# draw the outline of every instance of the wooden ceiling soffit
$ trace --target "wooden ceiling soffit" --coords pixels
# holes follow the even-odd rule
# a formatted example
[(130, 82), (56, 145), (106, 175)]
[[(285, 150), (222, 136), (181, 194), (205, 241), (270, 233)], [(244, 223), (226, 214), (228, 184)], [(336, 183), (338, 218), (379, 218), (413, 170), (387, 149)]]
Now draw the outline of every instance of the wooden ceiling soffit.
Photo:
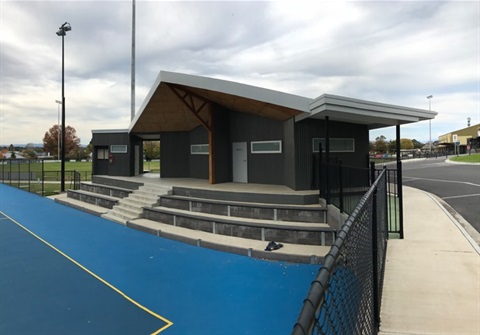
[[(184, 104), (188, 109), (198, 120), (207, 130), (211, 132), (213, 128), (209, 124), (207, 120), (205, 120), (201, 117), (200, 113), (204, 108), (209, 106), (210, 101), (206, 100), (202, 97), (184, 88), (177, 85), (171, 84), (166, 84)], [(200, 101), (200, 103), (195, 104), (195, 99)]]

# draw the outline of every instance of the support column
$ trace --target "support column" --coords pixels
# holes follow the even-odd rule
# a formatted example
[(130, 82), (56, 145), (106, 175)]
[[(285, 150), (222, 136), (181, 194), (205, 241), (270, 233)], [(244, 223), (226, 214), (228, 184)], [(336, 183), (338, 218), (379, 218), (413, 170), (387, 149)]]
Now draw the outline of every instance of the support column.
[(209, 144), (209, 183), (211, 184), (215, 184), (215, 137), (214, 135), (215, 129), (214, 125), (215, 113), (214, 107), (210, 103), (209, 105), (209, 126), (208, 130)]
[(330, 204), (330, 144), (329, 123), (329, 118), (327, 115), (325, 118), (325, 162), (326, 172), (325, 170), (326, 180), (325, 182), (326, 186), (326, 200), (327, 204)]
[(399, 200), (399, 213), (400, 239), (404, 239), (403, 218), (403, 194), (402, 167), (401, 156), (400, 133), (400, 125), (396, 125), (396, 143), (397, 165), (397, 184), (398, 190), (397, 192)]

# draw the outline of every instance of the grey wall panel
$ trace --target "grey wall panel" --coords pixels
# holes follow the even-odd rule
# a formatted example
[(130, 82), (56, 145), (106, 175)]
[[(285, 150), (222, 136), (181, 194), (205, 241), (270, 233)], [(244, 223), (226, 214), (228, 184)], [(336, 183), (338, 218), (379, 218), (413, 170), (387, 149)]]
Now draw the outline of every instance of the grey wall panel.
[(230, 112), (222, 107), (215, 104), (214, 108), (215, 112), (214, 123), (214, 127), (215, 141), (214, 145), (215, 157), (215, 179), (216, 183), (228, 182), (232, 181), (232, 153), (231, 148), (232, 148), (230, 136)]
[(166, 178), (184, 178), (189, 177), (189, 165), (190, 151), (189, 134), (185, 132), (166, 132), (161, 134), (160, 149), (160, 157), (161, 163), (160, 165), (161, 177)]
[[(92, 174), (107, 174), (113, 176), (133, 176), (134, 150), (134, 145), (140, 143), (137, 137), (129, 135), (127, 132), (123, 133), (118, 133), (94, 133), (92, 139), (92, 143), (94, 147), (94, 152), (92, 170)], [(112, 153), (113, 158), (113, 162), (111, 163), (105, 160), (98, 160), (96, 154), (98, 148), (104, 148), (110, 150), (111, 145), (127, 145), (127, 153)]]
[[(318, 153), (313, 154), (312, 141), (313, 138), (323, 138), (325, 135), (325, 122), (321, 120), (307, 119), (295, 124), (296, 152), (296, 156), (297, 164), (296, 169), (297, 189), (313, 189), (317, 187), (318, 183)], [(330, 156), (332, 160), (337, 161), (341, 160), (342, 164), (352, 166), (364, 168), (368, 167), (369, 133), (368, 128), (363, 125), (349, 123), (335, 122), (329, 122), (330, 134), (331, 138), (355, 138), (355, 152), (351, 153), (339, 153), (331, 152)]]
[(285, 155), (282, 148), (282, 153), (278, 154), (251, 154), (251, 141), (281, 140), (283, 147), (284, 137), (284, 126), (283, 122), (253, 115), (241, 113), (232, 112), (230, 118), (231, 142), (247, 142), (248, 156), (248, 183), (254, 183), (273, 184), (284, 185), (285, 181), (284, 174), (284, 165)]
[(189, 178), (205, 179), (209, 178), (209, 154), (190, 154), (190, 145), (195, 144), (208, 144), (208, 131), (202, 126), (200, 126), (190, 131), (189, 136), (188, 154), (189, 156)]
[(296, 161), (295, 138), (295, 124), (293, 118), (284, 122), (284, 140), (283, 144), (284, 158), (284, 184), (292, 189), (296, 190), (297, 188), (295, 176), (296, 166)]

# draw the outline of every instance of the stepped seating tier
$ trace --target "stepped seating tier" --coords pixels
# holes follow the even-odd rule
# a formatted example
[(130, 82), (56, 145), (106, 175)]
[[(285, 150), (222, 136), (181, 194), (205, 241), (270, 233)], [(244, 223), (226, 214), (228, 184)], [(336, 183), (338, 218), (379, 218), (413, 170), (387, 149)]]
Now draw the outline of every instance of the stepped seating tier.
[[(157, 182), (139, 183), (122, 179), (118, 181), (110, 178), (96, 178), (92, 183), (85, 182), (81, 184), (81, 190), (68, 190), (68, 197), (56, 200), (88, 212), (95, 212), (89, 206), (99, 207), (97, 214), (109, 220), (159, 236), (199, 245), (198, 240), (202, 240), (201, 246), (262, 258), (292, 260), (287, 254), (294, 252), (297, 261), (317, 263), (323, 255), (323, 248), (327, 248), (334, 243), (337, 231), (327, 223), (327, 209), (319, 203), (318, 195), (305, 192), (272, 192), (268, 187), (254, 186), (250, 188), (221, 185), (222, 189), (205, 187), (174, 186)], [(269, 241), (274, 241), (284, 244), (285, 248), (283, 252), (264, 252), (263, 250)], [(89, 205), (82, 206), (80, 200)], [(238, 242), (242, 247), (236, 248)]]
[[(266, 220), (283, 221), (311, 222), (326, 223), (327, 210), (319, 205), (306, 206), (259, 203), (239, 202), (197, 198), (177, 195), (168, 195), (160, 197), (159, 205), (163, 207), (180, 209), (189, 211), (236, 217), (262, 219)], [(176, 188), (173, 188), (173, 192), (176, 193)]]
[(272, 241), (310, 245), (331, 245), (335, 237), (335, 231), (326, 224), (322, 223), (311, 223), (279, 221), (232, 217), (221, 215), (208, 214), (199, 212), (191, 212), (187, 210), (174, 209), (162, 207), (155, 207), (153, 208), (144, 208), (143, 218), (180, 227), (203, 231), (215, 234), (247, 238), (264, 241)]

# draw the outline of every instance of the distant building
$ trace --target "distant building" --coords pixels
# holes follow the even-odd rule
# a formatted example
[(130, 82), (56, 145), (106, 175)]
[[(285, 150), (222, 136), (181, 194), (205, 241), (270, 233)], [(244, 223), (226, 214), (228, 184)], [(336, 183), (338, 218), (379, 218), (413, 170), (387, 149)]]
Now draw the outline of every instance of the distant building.
[(458, 148), (460, 154), (469, 152), (471, 150), (478, 152), (480, 151), (480, 123), (475, 125), (465, 128), (453, 131), (438, 137), (439, 146), (445, 151), (450, 152), (455, 152), (455, 145), (457, 142)]
[[(20, 153), (22, 152), (14, 152), (14, 158), (12, 159), (25, 159), (25, 157)], [(4, 158), (7, 159), (11, 159), (12, 157), (12, 152), (7, 152), (5, 153), (4, 154)]]

